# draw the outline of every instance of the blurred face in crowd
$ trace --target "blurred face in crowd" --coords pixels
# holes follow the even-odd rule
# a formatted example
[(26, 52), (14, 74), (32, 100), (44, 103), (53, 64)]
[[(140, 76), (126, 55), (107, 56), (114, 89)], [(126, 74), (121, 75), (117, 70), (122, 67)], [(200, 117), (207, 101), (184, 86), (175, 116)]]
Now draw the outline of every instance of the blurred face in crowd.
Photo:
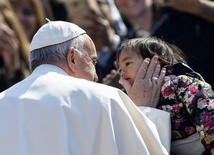
[(133, 17), (138, 16), (138, 15), (143, 13), (149, 8), (152, 6), (152, 0), (114, 0), (116, 5), (121, 13), (125, 14), (126, 16)]
[(10, 0), (15, 13), (17, 15), (18, 19), (20, 22), (24, 30), (24, 33), (25, 31), (27, 36), (31, 41), (31, 39), (37, 30), (38, 24), (36, 13), (31, 0)]
[[(19, 54), (19, 47), (18, 49), (19, 42), (15, 33), (14, 32), (5, 21), (2, 14), (0, 12), (0, 70), (3, 68), (7, 70), (9, 72), (13, 72), (18, 68), (19, 68), (20, 63)], [(4, 72), (0, 71), (1, 72), (0, 74), (3, 74), (1, 73), (5, 74)], [(1, 78), (0, 79), (1, 82)], [(1, 75), (0, 76), (1, 77)]]
[[(91, 4), (93, 2), (99, 11), (93, 11), (94, 8), (91, 8), (89, 13), (87, 13), (91, 15), (86, 17), (86, 18), (91, 21), (86, 27), (82, 26), (82, 28), (84, 28), (89, 36), (91, 37), (96, 46), (97, 52), (102, 51), (103, 47), (107, 47), (111, 48), (112, 46), (112, 41), (115, 33), (113, 27), (112, 28), (113, 24), (111, 13), (111, 11), (108, 3), (107, 0), (91, 0)], [(106, 37), (103, 37), (104, 36)]]
[(105, 19), (106, 18), (110, 23), (111, 25), (113, 21), (111, 14), (110, 6), (109, 5), (107, 0), (98, 0), (98, 4), (99, 8), (101, 11)]
[(73, 49), (75, 50), (74, 55), (74, 59), (73, 61), (75, 70), (73, 76), (77, 78), (80, 78), (85, 79), (91, 81), (97, 82), (98, 81), (98, 77), (96, 73), (95, 66), (97, 62), (97, 55), (95, 46), (92, 40), (86, 35), (84, 35), (85, 39), (85, 43), (84, 44), (83, 49)]
[[(107, 0), (90, 0), (90, 5), (89, 5), (84, 1), (78, 0), (80, 1), (71, 1), (73, 0), (66, 2), (66, 10), (68, 14), (68, 21), (76, 24), (85, 30), (87, 33), (92, 39), (96, 46), (97, 52), (102, 51), (103, 47), (112, 47), (112, 41), (115, 33), (113, 28), (112, 25), (112, 18), (110, 8), (108, 3)], [(76, 10), (79, 9), (83, 11)]]

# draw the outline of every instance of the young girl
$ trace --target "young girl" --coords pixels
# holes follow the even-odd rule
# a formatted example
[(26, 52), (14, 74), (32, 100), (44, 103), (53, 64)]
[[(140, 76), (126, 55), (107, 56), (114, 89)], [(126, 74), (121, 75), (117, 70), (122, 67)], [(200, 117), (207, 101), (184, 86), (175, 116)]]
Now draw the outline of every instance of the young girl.
[[(119, 82), (124, 86), (125, 81), (131, 85), (133, 84), (139, 68), (145, 58), (151, 58), (156, 54), (159, 58), (160, 66), (166, 68), (166, 76), (161, 89), (160, 98), (159, 102), (156, 107), (157, 108), (169, 112), (171, 115), (172, 142), (171, 147), (171, 151), (176, 154), (180, 155), (202, 154), (205, 150), (211, 153), (214, 146), (214, 94), (210, 85), (205, 82), (203, 78), (189, 67), (181, 50), (175, 46), (167, 43), (157, 38), (150, 37), (148, 38), (139, 38), (128, 40), (122, 43), (117, 54), (117, 63), (120, 74), (120, 78)], [(154, 76), (151, 80), (156, 80), (159, 78)]]

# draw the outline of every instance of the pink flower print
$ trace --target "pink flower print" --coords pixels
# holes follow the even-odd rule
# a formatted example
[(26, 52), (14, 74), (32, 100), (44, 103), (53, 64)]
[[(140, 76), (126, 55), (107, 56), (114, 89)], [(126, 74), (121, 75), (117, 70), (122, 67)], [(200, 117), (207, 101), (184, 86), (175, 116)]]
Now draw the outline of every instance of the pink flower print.
[(192, 93), (190, 94), (196, 94), (198, 92), (198, 88), (195, 86), (192, 86), (191, 88), (190, 86), (188, 90)]
[(164, 96), (169, 96), (172, 92), (170, 87), (166, 87), (163, 92)]
[(171, 87), (166, 87), (163, 91), (163, 95), (166, 99), (167, 98), (173, 99), (174, 97), (175, 96)]
[(179, 104), (175, 104), (174, 106), (173, 104), (173, 109), (176, 111), (180, 111), (181, 108), (180, 108)]
[(189, 126), (185, 128), (185, 132), (190, 135), (191, 134), (195, 132), (195, 129), (193, 127)]
[(184, 87), (185, 88), (187, 84), (186, 81), (182, 81), (181, 83), (181, 87)]
[(211, 115), (207, 112), (205, 112), (203, 116), (203, 121), (206, 122), (210, 119), (211, 119), (210, 116)]
[(209, 121), (205, 123), (205, 130), (209, 130), (210, 128), (214, 126), (214, 121), (213, 123), (210, 119)]
[(180, 125), (181, 126), (180, 122), (176, 122), (173, 124), (174, 128), (175, 129), (179, 129)]

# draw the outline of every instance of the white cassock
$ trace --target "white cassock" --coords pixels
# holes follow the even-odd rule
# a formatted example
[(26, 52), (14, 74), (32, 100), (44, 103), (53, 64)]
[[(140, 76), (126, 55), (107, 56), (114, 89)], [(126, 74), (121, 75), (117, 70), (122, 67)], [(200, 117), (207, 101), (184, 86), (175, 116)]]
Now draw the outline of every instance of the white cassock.
[[(28, 77), (0, 94), (0, 155), (149, 155), (147, 154), (156, 155), (169, 154), (169, 145), (162, 141), (156, 127), (145, 114), (140, 111), (122, 91), (112, 87), (68, 76), (62, 69), (52, 65), (41, 65), (35, 69), (33, 73)], [(167, 133), (168, 138), (171, 133)]]

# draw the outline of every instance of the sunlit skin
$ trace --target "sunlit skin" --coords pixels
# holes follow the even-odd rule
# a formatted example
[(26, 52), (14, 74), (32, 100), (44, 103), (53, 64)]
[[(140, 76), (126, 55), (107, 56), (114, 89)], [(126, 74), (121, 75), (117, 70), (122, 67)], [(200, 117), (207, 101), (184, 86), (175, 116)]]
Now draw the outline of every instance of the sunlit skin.
[[(74, 77), (81, 78), (91, 81), (97, 82), (98, 80), (98, 75), (97, 77), (95, 66), (97, 62), (97, 54), (95, 46), (91, 39), (87, 36), (85, 43), (83, 48), (84, 50), (79, 51), (79, 49), (75, 49), (76, 53), (75, 51), (76, 55), (74, 61), (75, 62), (76, 72), (74, 73)], [(81, 53), (83, 54), (78, 54)]]
[(127, 51), (122, 51), (120, 56), (119, 59), (118, 63), (118, 67), (120, 74), (120, 78), (124, 79), (128, 81), (130, 85), (133, 85), (135, 79), (139, 69), (142, 64), (142, 63), (144, 59), (140, 56), (135, 53), (137, 52)]
[(145, 12), (148, 7), (149, 9), (152, 4), (152, 0), (114, 0), (116, 5), (120, 11), (127, 15), (131, 16), (129, 17), (134, 16), (132, 17), (138, 16), (144, 12)]

